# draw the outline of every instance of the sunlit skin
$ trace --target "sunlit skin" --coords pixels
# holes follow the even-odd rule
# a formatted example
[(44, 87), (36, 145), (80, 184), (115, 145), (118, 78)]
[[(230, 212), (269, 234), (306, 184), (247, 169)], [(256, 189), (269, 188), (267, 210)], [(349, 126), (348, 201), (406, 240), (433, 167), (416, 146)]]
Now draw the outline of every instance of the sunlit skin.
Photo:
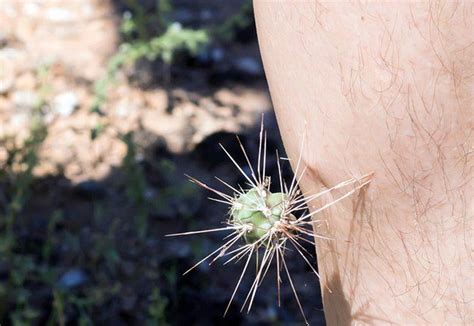
[[(330, 242), (316, 240), (326, 319), (329, 325), (374, 324), (458, 325), (473, 324), (474, 283), (472, 270), (473, 234), (472, 143), (473, 51), (473, 1), (325, 1), (255, 0), (254, 5), (259, 43), (272, 99), (286, 150), (293, 163), (300, 153), (300, 137), (307, 136), (301, 163), (309, 168), (300, 183), (303, 192), (318, 192), (350, 177), (357, 178), (370, 171), (374, 172), (373, 180), (365, 190), (334, 205), (319, 216), (326, 236), (335, 239)], [(316, 200), (310, 206), (313, 211), (320, 206)], [(324, 200), (331, 200), (333, 193)]]

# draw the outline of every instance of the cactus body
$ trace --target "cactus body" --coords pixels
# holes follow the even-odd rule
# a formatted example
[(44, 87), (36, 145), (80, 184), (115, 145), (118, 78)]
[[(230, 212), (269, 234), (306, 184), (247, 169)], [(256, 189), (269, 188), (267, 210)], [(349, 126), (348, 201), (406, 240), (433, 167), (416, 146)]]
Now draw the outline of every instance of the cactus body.
[(253, 243), (261, 238), (273, 227), (275, 223), (281, 219), (283, 210), (283, 205), (285, 197), (284, 193), (272, 193), (265, 189), (251, 188), (250, 190), (240, 196), (232, 207), (231, 214), (234, 223), (239, 224), (247, 224), (252, 226), (245, 236), (246, 243)]

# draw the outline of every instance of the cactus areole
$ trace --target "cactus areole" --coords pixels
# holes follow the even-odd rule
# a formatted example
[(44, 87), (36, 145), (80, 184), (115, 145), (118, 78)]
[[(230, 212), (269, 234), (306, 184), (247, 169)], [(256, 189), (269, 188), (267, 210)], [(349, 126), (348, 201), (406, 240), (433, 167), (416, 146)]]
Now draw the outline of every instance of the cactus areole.
[(286, 195), (281, 192), (273, 193), (266, 189), (254, 187), (238, 197), (231, 208), (231, 214), (233, 223), (239, 225), (246, 225), (251, 226), (244, 237), (247, 243), (254, 243), (266, 235), (274, 227), (276, 222), (287, 222), (296, 218), (292, 215), (284, 217)]

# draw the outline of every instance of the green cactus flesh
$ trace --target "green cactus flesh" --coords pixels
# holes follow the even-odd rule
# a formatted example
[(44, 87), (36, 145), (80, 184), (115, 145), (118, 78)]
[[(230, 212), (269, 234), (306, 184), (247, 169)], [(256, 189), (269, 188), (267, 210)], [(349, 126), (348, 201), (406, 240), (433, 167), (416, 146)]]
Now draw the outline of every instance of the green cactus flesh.
[(284, 207), (285, 194), (281, 193), (272, 193), (266, 190), (260, 190), (256, 188), (253, 188), (248, 191), (237, 198), (232, 208), (231, 214), (234, 223), (239, 224), (248, 224), (252, 226), (252, 229), (245, 234), (245, 239), (248, 243), (252, 243), (260, 239), (272, 228), (275, 223), (281, 219)]

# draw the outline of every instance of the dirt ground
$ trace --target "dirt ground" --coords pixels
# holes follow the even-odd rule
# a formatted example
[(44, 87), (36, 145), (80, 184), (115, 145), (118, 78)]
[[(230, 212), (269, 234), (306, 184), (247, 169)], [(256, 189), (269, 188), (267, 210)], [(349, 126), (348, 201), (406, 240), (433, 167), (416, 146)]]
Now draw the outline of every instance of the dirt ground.
[[(0, 325), (32, 325), (55, 324), (66, 325), (144, 325), (293, 325), (302, 324), (302, 319), (288, 281), (282, 288), (282, 306), (278, 307), (274, 273), (262, 284), (250, 314), (239, 312), (252, 281), (250, 275), (243, 282), (232, 307), (226, 317), (222, 317), (243, 265), (203, 264), (185, 277), (181, 274), (207, 253), (213, 251), (225, 235), (164, 238), (165, 234), (220, 226), (228, 214), (225, 206), (207, 200), (208, 192), (190, 183), (185, 173), (223, 190), (213, 176), (218, 176), (230, 183), (244, 185), (244, 181), (220, 147), (220, 143), (244, 164), (235, 134), (239, 136), (252, 157), (257, 157), (260, 116), (265, 112), (265, 125), (269, 133), (269, 153), (284, 152), (272, 111), (254, 29), (252, 25), (238, 30), (232, 41), (213, 41), (208, 50), (212, 55), (180, 58), (171, 67), (171, 82), (165, 88), (159, 74), (163, 66), (158, 62), (140, 62), (119, 72), (116, 82), (109, 88), (106, 101), (99, 112), (90, 111), (94, 101), (93, 80), (62, 60), (43, 61), (13, 32), (0, 36), (0, 65), (2, 69), (0, 90), (0, 219), (15, 216), (11, 231), (7, 222), (1, 223), (0, 260)], [(310, 325), (324, 325), (318, 281), (302, 260), (290, 251), (288, 262)], [(221, 8), (208, 1), (174, 1), (173, 15), (191, 26), (222, 22), (240, 8), (240, 1), (233, 1)], [(37, 147), (32, 139), (32, 127), (39, 115), (43, 132)], [(268, 171), (275, 177), (277, 170), (275, 154), (268, 158)], [(289, 180), (293, 175), (286, 165), (283, 172)], [(115, 9), (119, 13), (123, 9), (119, 2)], [(94, 72), (90, 76), (100, 76), (100, 71)]]

